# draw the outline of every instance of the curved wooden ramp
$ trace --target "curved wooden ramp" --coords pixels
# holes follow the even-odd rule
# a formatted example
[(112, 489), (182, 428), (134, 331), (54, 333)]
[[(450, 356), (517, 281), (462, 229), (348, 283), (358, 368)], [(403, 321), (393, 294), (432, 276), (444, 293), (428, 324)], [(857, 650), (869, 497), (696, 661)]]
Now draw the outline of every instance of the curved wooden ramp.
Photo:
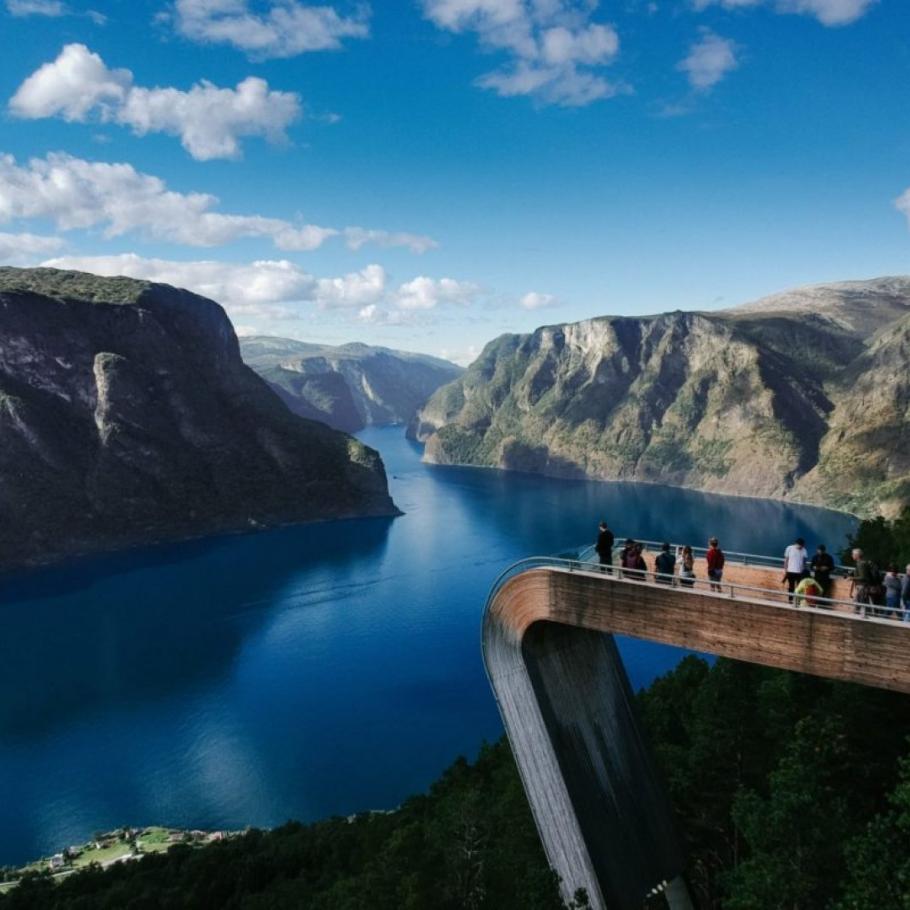
[(584, 887), (594, 908), (639, 910), (648, 893), (663, 889), (672, 909), (692, 907), (682, 878), (683, 860), (674, 831), (671, 813), (637, 721), (634, 700), (611, 633), (668, 644), (753, 663), (910, 693), (910, 626), (890, 620), (861, 617), (841, 603), (840, 610), (790, 606), (775, 593), (757, 591), (751, 567), (746, 594), (726, 583), (736, 581), (736, 570), (729, 567), (724, 579), (728, 594), (605, 575), (594, 566), (557, 560), (531, 560), (510, 570), (493, 590), (484, 616), (483, 647), (486, 667), (549, 861), (560, 876), (566, 899)]

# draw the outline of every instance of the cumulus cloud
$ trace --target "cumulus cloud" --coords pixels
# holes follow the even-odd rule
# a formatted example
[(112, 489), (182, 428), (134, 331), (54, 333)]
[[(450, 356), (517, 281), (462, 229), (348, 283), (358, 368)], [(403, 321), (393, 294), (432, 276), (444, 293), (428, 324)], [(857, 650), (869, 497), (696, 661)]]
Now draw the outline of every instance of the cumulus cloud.
[(691, 86), (698, 91), (707, 91), (723, 79), (726, 74), (737, 67), (736, 46), (733, 41), (719, 36), (707, 29), (702, 29), (701, 38), (691, 46), (688, 54), (676, 67), (686, 74)]
[(855, 22), (867, 13), (879, 0), (693, 0), (694, 7), (700, 10), (716, 4), (726, 9), (737, 9), (765, 5), (769, 5), (779, 13), (808, 15), (814, 17), (822, 24), (829, 27), (843, 26)]
[(251, 11), (248, 0), (176, 0), (173, 17), (177, 31), (185, 37), (199, 42), (230, 44), (244, 52), (252, 59), (286, 58), (307, 52), (339, 49), (346, 38), (365, 38), (369, 36), (368, 8), (360, 5), (351, 16), (342, 16), (331, 6), (305, 4), (294, 0), (274, 0), (262, 14)]
[(232, 88), (222, 88), (204, 80), (185, 91), (171, 87), (144, 88), (133, 84), (133, 74), (128, 69), (110, 69), (100, 56), (82, 44), (68, 44), (55, 60), (40, 67), (25, 80), (8, 103), (12, 115), (27, 119), (59, 117), (67, 121), (84, 122), (91, 120), (128, 126), (138, 135), (160, 132), (179, 137), (184, 148), (197, 160), (238, 157), (241, 150), (240, 139), (259, 135), (274, 143), (285, 140), (287, 127), (301, 115), (300, 97), (295, 93), (271, 90), (264, 79), (249, 76)]
[(121, 275), (186, 288), (222, 303), (233, 316), (278, 318), (293, 313), (293, 309), (281, 305), (301, 301), (312, 300), (316, 290), (316, 278), (287, 260), (264, 260), (247, 263), (231, 263), (211, 260), (195, 261), (179, 261), (142, 257), (133, 253), (106, 256), (64, 256), (46, 260), (42, 265), (55, 268), (79, 270), (107, 276)]
[(536, 310), (556, 305), (558, 301), (554, 295), (532, 291), (522, 296), (519, 302), (520, 306), (529, 310)]
[(506, 66), (480, 76), (476, 84), (505, 96), (527, 95), (544, 102), (566, 106), (584, 106), (596, 100), (616, 94), (619, 88), (591, 70), (611, 63), (619, 51), (619, 37), (611, 25), (590, 21), (595, 4), (582, 0), (422, 0), (424, 15), (439, 28), (456, 33), (474, 32), (484, 48), (504, 52), (510, 57)]
[(233, 263), (213, 260), (179, 261), (143, 257), (129, 253), (109, 256), (62, 256), (46, 260), (42, 264), (49, 267), (80, 270), (108, 276), (121, 275), (183, 287), (221, 302), (233, 318), (241, 320), (299, 318), (300, 312), (293, 305), (310, 304), (321, 310), (348, 311), (355, 319), (376, 323), (398, 323), (414, 315), (408, 301), (414, 300), (415, 288), (421, 288), (423, 305), (417, 309), (429, 309), (445, 303), (467, 304), (477, 295), (477, 286), (445, 277), (437, 280), (422, 277), (390, 288), (387, 274), (380, 265), (372, 264), (360, 271), (336, 278), (318, 278), (288, 260), (260, 260), (247, 263)]
[(0, 232), (0, 264), (19, 264), (31, 262), (37, 256), (46, 256), (59, 250), (63, 245), (63, 239), (53, 236), (37, 235), (29, 233), (10, 233)]
[(399, 287), (395, 295), (395, 303), (402, 310), (426, 310), (435, 308), (441, 304), (450, 303), (465, 305), (472, 303), (478, 296), (480, 289), (476, 284), (460, 281), (450, 278), (435, 279), (424, 276), (419, 276)]
[(359, 309), (376, 305), (385, 296), (387, 276), (384, 269), (380, 265), (372, 264), (358, 272), (350, 273), (344, 276), (335, 278), (322, 278), (317, 281), (314, 302), (324, 308), (336, 308), (355, 307)]
[(60, 231), (101, 227), (108, 238), (136, 231), (156, 239), (194, 246), (215, 246), (243, 238), (258, 237), (267, 238), (282, 251), (308, 251), (318, 248), (328, 239), (340, 234), (357, 236), (357, 248), (366, 243), (407, 247), (419, 253), (436, 245), (432, 238), (359, 228), (338, 229), (310, 224), (296, 224), (280, 218), (217, 212), (218, 198), (206, 193), (182, 193), (170, 190), (162, 179), (135, 170), (129, 163), (92, 162), (62, 153), (52, 153), (19, 166), (12, 155), (0, 155), (0, 223), (36, 218), (51, 219)]

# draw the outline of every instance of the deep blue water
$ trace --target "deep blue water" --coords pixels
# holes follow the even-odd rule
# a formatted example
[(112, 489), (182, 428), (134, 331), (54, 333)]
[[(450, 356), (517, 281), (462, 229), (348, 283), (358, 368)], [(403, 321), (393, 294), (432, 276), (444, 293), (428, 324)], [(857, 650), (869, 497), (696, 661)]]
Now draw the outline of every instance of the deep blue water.
[[(0, 865), (45, 855), (109, 827), (157, 823), (200, 828), (238, 828), (392, 806), (425, 787), (459, 754), (470, 754), (502, 730), (479, 659), (479, 621), (486, 593), (500, 570), (525, 555), (557, 552), (591, 540), (601, 515), (622, 533), (702, 544), (714, 532), (728, 549), (776, 553), (797, 534), (838, 547), (854, 523), (848, 516), (817, 509), (644, 485), (568, 482), (475, 469), (427, 467), (397, 428), (362, 433), (383, 454), (396, 502), (407, 514), (395, 520), (345, 521), (193, 542), (107, 556), (2, 579), (0, 604)], [(634, 686), (643, 685), (679, 660), (679, 651), (627, 640), (621, 644)]]

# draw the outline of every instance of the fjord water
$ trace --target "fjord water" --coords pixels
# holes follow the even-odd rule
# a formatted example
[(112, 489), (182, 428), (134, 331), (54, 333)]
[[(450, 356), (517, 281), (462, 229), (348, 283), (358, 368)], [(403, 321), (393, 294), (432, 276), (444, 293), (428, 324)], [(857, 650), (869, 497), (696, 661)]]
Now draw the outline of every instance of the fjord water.
[[(777, 554), (797, 534), (839, 549), (855, 521), (846, 515), (818, 509), (645, 485), (569, 482), (483, 470), (424, 466), (399, 427), (359, 434), (383, 455), (402, 518), (336, 522), (150, 548), (4, 577), (0, 585), (0, 865), (42, 856), (114, 826), (157, 823), (211, 829), (262, 826), (397, 805), (406, 795), (422, 790), (459, 754), (471, 754), (502, 730), (479, 658), (479, 625), (485, 596), (499, 571), (525, 555), (559, 552), (591, 540), (602, 515), (620, 532), (701, 544), (714, 532), (728, 549)], [(627, 639), (620, 643), (635, 687), (675, 665), (680, 651)]]

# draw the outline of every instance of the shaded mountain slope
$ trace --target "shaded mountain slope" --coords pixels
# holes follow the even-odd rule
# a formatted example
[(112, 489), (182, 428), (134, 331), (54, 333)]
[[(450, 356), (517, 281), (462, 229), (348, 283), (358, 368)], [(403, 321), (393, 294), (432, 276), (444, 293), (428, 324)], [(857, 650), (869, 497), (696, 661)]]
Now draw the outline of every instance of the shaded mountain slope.
[(236, 336), (222, 308), (212, 301), (168, 286), (47, 269), (4, 269), (0, 273), (0, 565), (23, 563), (71, 553), (259, 525), (342, 516), (394, 514), (379, 454), (349, 437), (293, 415), (241, 359)]

